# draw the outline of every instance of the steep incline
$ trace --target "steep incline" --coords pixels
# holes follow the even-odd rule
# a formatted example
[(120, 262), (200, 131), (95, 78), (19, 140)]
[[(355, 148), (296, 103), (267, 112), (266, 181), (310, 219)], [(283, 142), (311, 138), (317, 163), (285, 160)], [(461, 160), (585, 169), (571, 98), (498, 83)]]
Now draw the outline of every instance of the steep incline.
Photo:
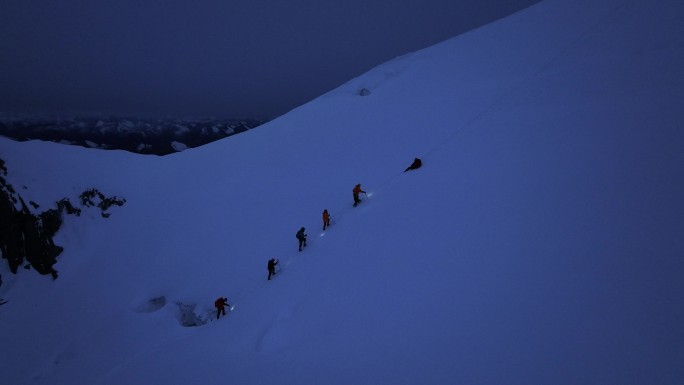
[[(35, 143), (0, 142), (13, 184), (39, 203), (94, 185), (128, 202), (108, 219), (69, 219), (59, 237), (65, 248), (55, 283), (24, 274), (10, 278), (0, 293), (12, 301), (2, 307), (0, 359), (11, 383), (42, 384), (205, 383), (221, 381), (239, 384), (504, 384), (671, 384), (684, 382), (683, 280), (684, 154), (681, 101), (684, 97), (684, 7), (678, 1), (545, 1), (515, 15), (430, 48), (389, 62), (275, 121), (232, 138), (161, 159)], [(227, 318), (195, 328), (181, 327), (178, 303), (204, 315), (218, 295), (225, 295), (237, 307)], [(272, 281), (266, 281), (266, 260), (279, 257), (286, 269)], [(357, 208), (352, 208), (351, 188), (358, 182), (371, 196)], [(309, 230), (309, 246), (299, 254), (293, 233), (303, 225)], [(326, 207), (336, 222), (323, 235), (319, 213)], [(415, 155), (424, 159), (423, 169), (402, 173)]]

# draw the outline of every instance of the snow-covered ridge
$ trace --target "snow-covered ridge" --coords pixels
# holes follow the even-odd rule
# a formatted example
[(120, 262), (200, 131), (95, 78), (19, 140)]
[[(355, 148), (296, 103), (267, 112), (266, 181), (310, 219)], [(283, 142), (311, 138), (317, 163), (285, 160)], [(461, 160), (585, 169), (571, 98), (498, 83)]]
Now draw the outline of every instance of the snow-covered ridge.
[(153, 118), (125, 117), (80, 117), (64, 118), (42, 117), (14, 117), (0, 116), (0, 135), (19, 141), (34, 140), (41, 140), (90, 148), (123, 150), (143, 154), (164, 155), (180, 151), (186, 148), (194, 148), (238, 133), (245, 132), (266, 122), (261, 119), (217, 119), (211, 118), (201, 119)]
[[(72, 196), (91, 187), (127, 200), (107, 218), (86, 208), (80, 217), (67, 216), (54, 241), (65, 248), (57, 263), (59, 278), (54, 281), (20, 269), (15, 276), (0, 263), (0, 297), (10, 301), (0, 307), (0, 357), (3, 385), (239, 384), (326, 385), (426, 384), (521, 385), (538, 384), (663, 385), (684, 384), (684, 236), (684, 108), (684, 22), (684, 2), (671, 0), (545, 0), (529, 9), (440, 44), (388, 63), (255, 130), (163, 158), (32, 141), (19, 143), (0, 137), (0, 158), (6, 161), (6, 178), (23, 198), (47, 206), (62, 196)], [(234, 310), (219, 320), (209, 316), (216, 297), (227, 297)], [(367, 193), (359, 207), (353, 207), (352, 187), (359, 182)], [(267, 281), (267, 260), (278, 257), (283, 270)], [(307, 247), (299, 253), (295, 233), (303, 225), (309, 234)], [(421, 169), (403, 172), (416, 156), (424, 160)], [(322, 231), (323, 208), (334, 218), (331, 227)]]

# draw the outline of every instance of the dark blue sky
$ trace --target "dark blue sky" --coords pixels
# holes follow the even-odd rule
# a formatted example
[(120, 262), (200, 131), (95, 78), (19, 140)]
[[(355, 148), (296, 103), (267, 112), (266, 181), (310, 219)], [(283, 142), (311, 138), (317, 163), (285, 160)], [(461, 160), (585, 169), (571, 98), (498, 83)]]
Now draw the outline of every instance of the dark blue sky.
[(0, 8), (0, 112), (21, 113), (97, 113), (176, 115), (228, 115), (272, 117), (286, 112), (336, 87), (373, 67), (397, 56), (426, 47), (533, 4), (539, 0), (349, 0), (341, 1), (307, 0), (270, 1), (262, 0), (1, 0)]

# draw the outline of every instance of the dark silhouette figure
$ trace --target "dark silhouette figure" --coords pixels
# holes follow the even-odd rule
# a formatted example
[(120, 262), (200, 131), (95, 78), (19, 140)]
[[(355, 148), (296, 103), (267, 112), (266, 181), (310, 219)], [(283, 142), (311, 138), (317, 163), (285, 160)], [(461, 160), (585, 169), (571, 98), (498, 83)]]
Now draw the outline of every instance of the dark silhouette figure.
[(330, 226), (330, 216), (326, 208), (323, 212), (322, 214), (323, 224), (323, 230)]
[(422, 166), (422, 162), (421, 159), (417, 158), (415, 158), (413, 162), (404, 172), (408, 172), (406, 171), (417, 169), (421, 167)]
[(230, 303), (229, 305), (228, 302), (227, 298), (223, 297), (219, 297), (215, 302), (215, 306), (217, 309), (217, 319), (219, 319), (221, 314), (226, 315), (225, 309), (225, 305), (226, 306), (230, 307)]
[(361, 189), (361, 184), (357, 184), (354, 188), (353, 190), (354, 206), (355, 208), (361, 201), (358, 194), (363, 193), (365, 194), (366, 192)]
[(298, 239), (299, 243), (299, 249), (300, 253), (302, 251), (302, 247), (306, 247), (307, 242), (306, 238), (308, 234), (305, 234), (305, 229), (306, 228), (302, 227), (301, 228), (296, 234), (296, 238)]
[(268, 271), (268, 280), (271, 280), (271, 277), (275, 275), (276, 273), (275, 269), (276, 265), (280, 262), (277, 259), (273, 258), (268, 261), (268, 267), (267, 265)]

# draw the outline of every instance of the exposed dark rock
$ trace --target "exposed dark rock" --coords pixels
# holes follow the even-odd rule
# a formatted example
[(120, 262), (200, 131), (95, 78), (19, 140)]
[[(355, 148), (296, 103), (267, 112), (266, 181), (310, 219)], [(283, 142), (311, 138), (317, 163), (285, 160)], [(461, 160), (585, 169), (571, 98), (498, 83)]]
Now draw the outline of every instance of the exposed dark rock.
[(81, 205), (88, 207), (92, 207), (96, 205), (95, 200), (100, 201), (104, 199), (104, 195), (95, 189), (89, 189), (80, 194)]
[[(52, 266), (57, 262), (56, 258), (63, 250), (63, 248), (54, 244), (52, 237), (45, 229), (40, 216), (35, 216), (31, 213), (21, 197), (18, 197), (22, 205), (22, 209), (16, 216), (23, 239), (23, 256), (39, 273), (44, 275), (49, 274), (56, 278), (56, 273)], [(61, 225), (61, 218), (59, 222)]]
[(3, 161), (0, 158), (0, 249), (2, 252), (2, 258), (7, 259), (11, 272), (16, 273), (23, 260), (21, 252), (21, 240), (22, 236), (19, 227), (18, 214), (15, 209), (16, 198), (14, 196), (15, 192), (11, 185), (6, 182), (5, 178), (7, 171)]
[(16, 273), (23, 260), (21, 252), (21, 245), (20, 238), (21, 234), (13, 220), (9, 217), (6, 216), (2, 218), (7, 218), (10, 220), (3, 219), (2, 222), (0, 234), (0, 247), (2, 251), (3, 258), (7, 259), (8, 264), (11, 272)]
[(81, 210), (80, 208), (77, 208), (73, 206), (69, 200), (69, 199), (65, 198), (57, 202), (58, 209), (60, 212), (64, 211), (68, 214), (73, 215), (80, 216)]
[(108, 218), (110, 215), (110, 213), (106, 212), (111, 206), (123, 206), (125, 203), (125, 199), (118, 198), (115, 196), (111, 197), (107, 197), (96, 189), (92, 188), (83, 192), (80, 196), (81, 202), (83, 206), (87, 207), (91, 207), (96, 206), (101, 209), (101, 214), (104, 218)]
[(43, 230), (48, 237), (52, 238), (56, 234), (60, 227), (62, 223), (62, 217), (60, 211), (56, 209), (51, 209), (41, 213), (39, 217), (41, 221)]
[[(16, 273), (24, 261), (29, 262), (24, 267), (30, 270), (32, 266), (38, 273), (45, 275), (51, 275), (54, 280), (58, 277), (58, 273), (53, 266), (64, 249), (54, 243), (53, 238), (61, 226), (63, 213), (77, 215), (81, 214), (81, 209), (73, 206), (69, 200), (65, 198), (56, 202), (57, 208), (48, 210), (36, 215), (32, 213), (28, 206), (22, 198), (5, 179), (7, 172), (4, 162), (0, 158), (0, 250), (3, 258), (7, 260), (11, 272)], [(97, 206), (101, 211), (103, 217), (109, 217), (110, 213), (105, 211), (112, 206), (122, 206), (126, 200), (115, 197), (107, 197), (96, 189), (90, 189), (81, 194), (81, 201), (85, 207)], [(31, 206), (36, 210), (39, 206), (31, 201)], [(20, 208), (16, 207), (20, 202)]]

